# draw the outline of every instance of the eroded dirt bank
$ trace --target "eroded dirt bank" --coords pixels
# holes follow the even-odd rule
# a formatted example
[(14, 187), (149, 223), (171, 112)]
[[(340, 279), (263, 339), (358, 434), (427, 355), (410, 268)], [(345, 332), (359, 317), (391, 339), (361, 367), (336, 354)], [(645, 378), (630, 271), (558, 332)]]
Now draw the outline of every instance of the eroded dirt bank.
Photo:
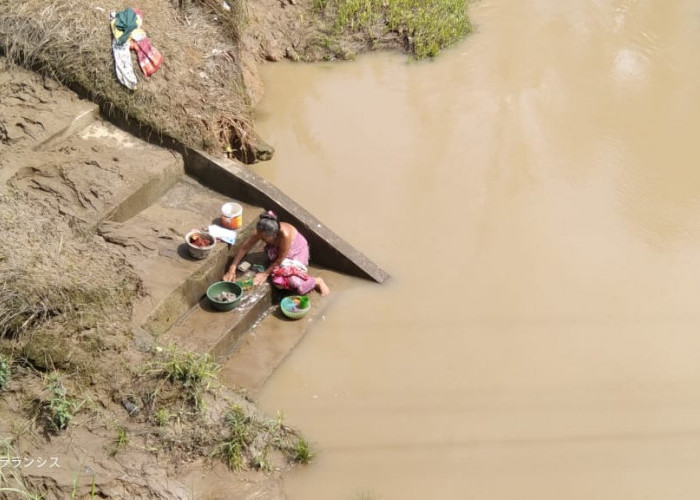
[[(206, 358), (173, 349), (131, 324), (132, 305), (143, 292), (139, 278), (123, 259), (126, 248), (106, 242), (94, 226), (117, 196), (129, 187), (128, 179), (147, 169), (182, 160), (168, 151), (151, 146), (114, 148), (89, 134), (55, 143), (45, 143), (78, 113), (93, 106), (51, 80), (8, 65), (0, 58), (0, 222), (4, 243), (0, 252), (0, 497), (13, 499), (39, 494), (42, 498), (198, 498), (209, 487), (209, 498), (279, 497), (279, 473), (291, 465), (282, 442), (293, 442), (298, 434), (280, 419), (261, 414), (244, 396), (217, 383), (217, 367)], [(149, 251), (145, 247), (127, 251)]]

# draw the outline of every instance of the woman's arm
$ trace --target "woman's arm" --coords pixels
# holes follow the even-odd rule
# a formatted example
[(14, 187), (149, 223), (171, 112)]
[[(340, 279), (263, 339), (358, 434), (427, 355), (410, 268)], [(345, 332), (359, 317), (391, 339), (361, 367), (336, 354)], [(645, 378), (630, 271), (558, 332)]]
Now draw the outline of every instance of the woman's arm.
[(225, 281), (234, 281), (236, 277), (236, 269), (240, 262), (244, 257), (261, 238), (256, 231), (246, 240), (237, 252), (232, 263), (227, 272), (222, 279)]

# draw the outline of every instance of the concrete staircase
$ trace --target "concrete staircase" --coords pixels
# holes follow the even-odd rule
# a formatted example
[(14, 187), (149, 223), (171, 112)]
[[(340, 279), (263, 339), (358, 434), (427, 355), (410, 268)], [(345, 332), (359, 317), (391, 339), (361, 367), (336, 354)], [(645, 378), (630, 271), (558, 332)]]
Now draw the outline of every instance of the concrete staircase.
[[(243, 227), (238, 231), (237, 242), (231, 246), (218, 242), (206, 260), (195, 260), (190, 257), (183, 237), (189, 230), (217, 222), (221, 205), (229, 199), (199, 184), (182, 174), (162, 196), (123, 222), (105, 221), (102, 225), (110, 230), (108, 238), (118, 234), (127, 236), (139, 235), (139, 241), (150, 247), (145, 251), (133, 252), (130, 261), (141, 277), (148, 294), (135, 305), (134, 322), (158, 338), (161, 344), (173, 343), (183, 350), (210, 354), (216, 361), (224, 365), (223, 380), (228, 384), (246, 389), (251, 394), (257, 392), (275, 369), (302, 338), (313, 321), (321, 316), (328, 301), (316, 294), (312, 295), (313, 313), (297, 322), (282, 316), (278, 306), (282, 294), (267, 283), (245, 291), (240, 303), (231, 311), (218, 311), (212, 308), (205, 294), (207, 287), (220, 279), (236, 251), (254, 230), (257, 219), (264, 208), (243, 203)], [(265, 257), (260, 243), (245, 259), (252, 264), (265, 264)], [(327, 272), (313, 267), (310, 272), (317, 274)], [(244, 278), (253, 276), (253, 271), (248, 271)]]
[[(311, 267), (310, 274), (323, 276), (330, 284), (343, 278), (327, 268), (380, 281), (388, 277), (385, 273), (276, 188), (237, 163), (212, 158), (198, 151), (179, 146), (179, 152), (146, 142), (102, 119), (96, 106), (86, 101), (76, 101), (74, 115), (60, 116), (56, 126), (32, 136), (34, 143), (6, 153), (4, 161), (0, 158), (0, 181), (30, 188), (41, 194), (50, 193), (58, 211), (92, 225), (104, 240), (119, 247), (125, 258), (142, 278), (144, 293), (134, 306), (133, 319), (136, 339), (154, 339), (161, 345), (172, 343), (185, 350), (207, 353), (223, 365), (222, 375), (224, 382), (255, 393), (303, 337), (311, 326), (324, 318), (326, 309), (338, 295), (326, 297), (311, 293), (311, 312), (299, 320), (291, 320), (282, 315), (278, 305), (283, 294), (266, 283), (244, 292), (244, 297), (234, 310), (225, 312), (212, 310), (205, 295), (208, 286), (220, 280), (238, 248), (254, 230), (259, 215), (264, 209), (273, 209), (303, 232), (314, 248), (313, 257), (326, 268)], [(218, 221), (221, 205), (235, 198), (243, 207), (243, 223), (234, 246), (218, 242), (205, 260), (197, 260), (190, 257), (184, 237), (192, 228), (204, 228)], [(246, 258), (252, 264), (265, 262), (260, 244)], [(16, 167), (12, 159), (21, 157), (24, 167)], [(50, 112), (51, 103), (47, 102), (42, 112)]]
[[(203, 228), (218, 221), (221, 205), (232, 198), (211, 189), (187, 175), (182, 155), (147, 143), (101, 119), (95, 108), (88, 106), (79, 109), (79, 115), (69, 120), (65, 127), (47, 135), (47, 139), (31, 149), (39, 162), (45, 155), (66, 150), (71, 169), (94, 169), (96, 177), (93, 182), (100, 194), (100, 204), (75, 214), (96, 227), (98, 233), (108, 242), (119, 246), (126, 259), (142, 278), (144, 293), (135, 304), (133, 315), (134, 328), (152, 335), (161, 346), (172, 343), (185, 350), (209, 354), (223, 365), (223, 380), (229, 384), (256, 392), (299, 341), (312, 323), (322, 316), (327, 299), (312, 293), (312, 312), (299, 321), (290, 320), (281, 314), (278, 305), (282, 295), (267, 283), (246, 291), (235, 310), (223, 312), (212, 309), (205, 295), (206, 287), (220, 279), (238, 248), (252, 232), (263, 208), (237, 200), (243, 207), (243, 223), (234, 245), (218, 242), (205, 260), (191, 259), (183, 236), (193, 228)], [(111, 165), (97, 167), (93, 163), (76, 161), (84, 151), (99, 151), (102, 158), (110, 158)], [(251, 264), (266, 262), (259, 244), (246, 258)], [(330, 271), (314, 268), (311, 273), (329, 275)]]

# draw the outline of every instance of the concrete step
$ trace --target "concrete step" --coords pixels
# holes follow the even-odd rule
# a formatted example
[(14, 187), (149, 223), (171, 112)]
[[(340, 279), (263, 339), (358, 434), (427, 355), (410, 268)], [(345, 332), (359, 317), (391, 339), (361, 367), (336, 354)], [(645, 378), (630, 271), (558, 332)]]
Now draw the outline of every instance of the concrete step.
[[(221, 362), (234, 348), (240, 336), (256, 325), (269, 311), (272, 304), (272, 294), (270, 285), (266, 283), (243, 292), (243, 297), (237, 306), (232, 311), (218, 311), (211, 306), (204, 291), (197, 303), (174, 324), (162, 337), (163, 342), (175, 342), (181, 349), (203, 353), (209, 353), (217, 362)], [(260, 241), (248, 254), (244, 260), (252, 264), (263, 264), (267, 261), (263, 251), (263, 245)], [(239, 280), (253, 278), (255, 273), (252, 269), (238, 276)], [(218, 281), (219, 277), (215, 277), (210, 283)], [(253, 230), (251, 223), (249, 232)]]
[(170, 150), (158, 147), (133, 136), (106, 121), (100, 119), (82, 130), (76, 137), (65, 143), (68, 147), (79, 142), (81, 147), (87, 146), (96, 153), (108, 153), (118, 168), (124, 185), (114, 193), (115, 201), (100, 218), (120, 222), (126, 221), (158, 200), (184, 175), (184, 162), (180, 154)]
[[(268, 312), (256, 326), (241, 336), (235, 348), (223, 363), (220, 378), (225, 385), (243, 388), (252, 398), (257, 394), (271, 375), (314, 325), (323, 320), (328, 309), (338, 295), (333, 293), (325, 297), (315, 292), (310, 293), (311, 309), (303, 318), (296, 320), (285, 317), (279, 307), (280, 298), (287, 294), (275, 290), (273, 294), (272, 306)], [(310, 273), (315, 276), (320, 275), (327, 281), (331, 271), (317, 269), (311, 266)]]
[(230, 256), (254, 229), (254, 223), (263, 209), (243, 204), (243, 229), (239, 230), (236, 243), (232, 248), (219, 240), (206, 259), (200, 260), (193, 259), (189, 254), (184, 237), (192, 228), (205, 228), (210, 224), (218, 222), (221, 205), (230, 199), (206, 188), (189, 178), (183, 176), (157, 201), (124, 222), (104, 221), (97, 230), (108, 241), (122, 246), (127, 259), (141, 277), (146, 294), (134, 305), (133, 322), (156, 335), (163, 334), (198, 302), (210, 284), (221, 279)]
[(0, 152), (5, 153), (12, 150), (28, 151), (41, 149), (45, 146), (50, 146), (68, 137), (87, 125), (99, 115), (99, 109), (96, 104), (80, 98), (74, 93), (54, 81), (44, 78), (33, 72), (9, 65), (4, 58), (0, 57), (0, 126), (3, 130), (3, 139), (0, 143)]
[(47, 148), (17, 152), (19, 159), (8, 155), (7, 162), (10, 168), (5, 168), (5, 161), (0, 161), (0, 180), (41, 199), (45, 205), (52, 207), (58, 212), (73, 217), (92, 226), (106, 219), (125, 220), (157, 199), (179, 178), (184, 175), (184, 163), (180, 154), (156, 147), (126, 134), (108, 123), (98, 119), (78, 134), (67, 137)]
[(205, 296), (165, 333), (163, 340), (167, 342), (172, 341), (180, 347), (185, 350), (210, 354), (217, 362), (221, 362), (228, 353), (232, 351), (241, 335), (247, 331), (267, 313), (271, 305), (271, 296), (270, 285), (266, 283), (243, 293), (243, 297), (237, 306), (232, 311), (218, 311), (212, 308), (208, 300)]
[(73, 115), (66, 117), (66, 123), (44, 140), (34, 147), (34, 151), (48, 150), (60, 143), (63, 142), (72, 136), (81, 132), (90, 125), (97, 121), (99, 117), (99, 106), (94, 103), (86, 101), (79, 101), (76, 105)]

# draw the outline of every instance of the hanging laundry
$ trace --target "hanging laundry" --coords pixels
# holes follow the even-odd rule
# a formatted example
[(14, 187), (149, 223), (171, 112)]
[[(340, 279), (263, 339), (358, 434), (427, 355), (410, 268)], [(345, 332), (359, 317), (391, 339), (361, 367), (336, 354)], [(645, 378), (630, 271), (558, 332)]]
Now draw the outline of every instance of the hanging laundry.
[(150, 42), (147, 36), (143, 37), (137, 41), (133, 37), (131, 40), (131, 48), (137, 53), (139, 65), (142, 71), (147, 78), (154, 73), (161, 67), (163, 59), (161, 54)]
[(133, 30), (139, 28), (141, 25), (142, 19), (141, 12), (130, 7), (128, 7), (123, 11), (117, 12), (114, 17), (111, 24), (113, 33), (119, 45), (123, 45), (128, 41)]
[(161, 53), (153, 46), (142, 28), (143, 18), (142, 12), (138, 9), (127, 7), (124, 11), (110, 13), (110, 25), (113, 36), (112, 46), (115, 63), (115, 70), (118, 80), (129, 89), (135, 89), (137, 82), (134, 72), (130, 53), (130, 49), (136, 52), (140, 68), (145, 76), (149, 77), (161, 67), (163, 60)]
[(115, 61), (115, 69), (118, 80), (125, 86), (131, 90), (135, 89), (138, 82), (134, 72), (131, 58), (130, 49), (128, 44), (119, 45), (117, 40), (113, 38), (112, 43), (113, 56)]

